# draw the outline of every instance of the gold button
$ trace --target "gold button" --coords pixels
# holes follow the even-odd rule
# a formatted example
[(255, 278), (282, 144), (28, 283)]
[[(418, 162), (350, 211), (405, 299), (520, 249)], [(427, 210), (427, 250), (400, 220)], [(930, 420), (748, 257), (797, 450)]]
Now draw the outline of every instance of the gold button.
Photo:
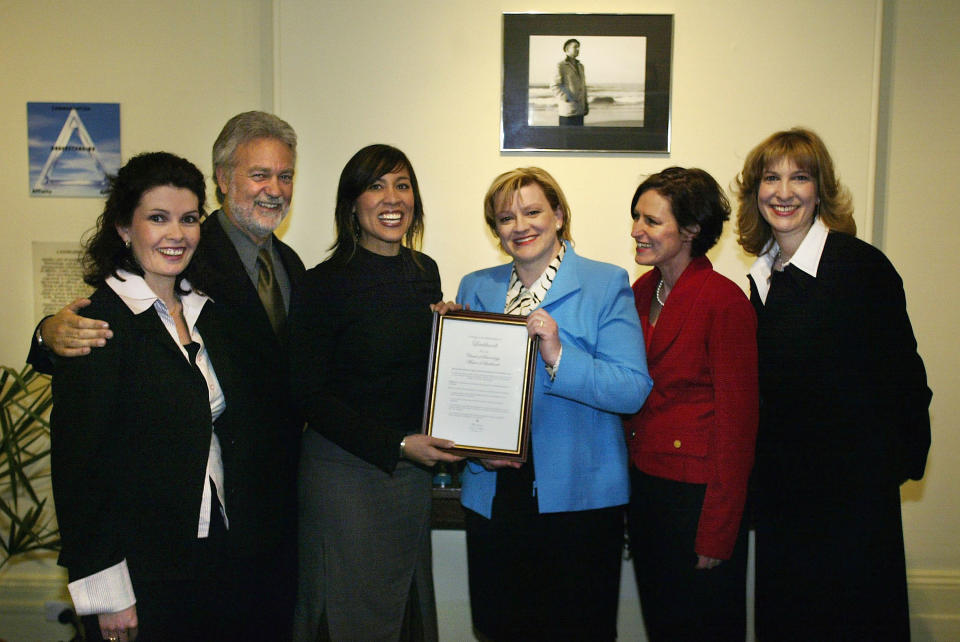
[(680, 440), (676, 440), (673, 442), (674, 448), (679, 449), (681, 446), (682, 445)]

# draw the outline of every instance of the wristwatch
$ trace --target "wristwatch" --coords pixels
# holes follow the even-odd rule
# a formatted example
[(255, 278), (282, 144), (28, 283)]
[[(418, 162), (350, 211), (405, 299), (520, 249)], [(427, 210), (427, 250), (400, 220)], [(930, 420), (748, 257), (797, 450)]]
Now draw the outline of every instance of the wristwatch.
[(35, 333), (35, 339), (38, 346), (43, 350), (50, 351), (49, 346), (44, 342), (41, 331), (41, 327), (39, 324)]

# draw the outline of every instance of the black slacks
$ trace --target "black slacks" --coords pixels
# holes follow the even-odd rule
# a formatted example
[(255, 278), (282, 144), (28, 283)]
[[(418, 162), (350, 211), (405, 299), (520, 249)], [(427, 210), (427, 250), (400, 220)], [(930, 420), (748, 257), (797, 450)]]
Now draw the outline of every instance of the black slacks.
[(471, 609), (475, 628), (487, 638), (493, 640), (615, 640), (624, 527), (622, 506), (575, 512), (541, 514), (522, 510), (499, 510), (495, 499), (493, 516), (490, 520), (466, 509), (466, 527)]
[[(245, 630), (246, 615), (238, 610), (238, 590), (236, 571), (229, 556), (227, 534), (219, 509), (219, 503), (214, 499), (209, 537), (195, 540), (189, 559), (173, 563), (189, 565), (191, 578), (155, 580), (138, 577), (135, 563), (128, 560), (131, 570), (131, 580), (137, 600), (136, 607), (139, 624), (137, 642), (190, 642), (231, 641), (248, 639), (251, 632)], [(97, 615), (82, 617), (87, 640), (102, 641)]]
[(697, 556), (694, 547), (706, 486), (658, 478), (631, 468), (631, 502), (628, 509), (628, 525), (635, 573), (647, 635), (650, 641), (744, 641), (746, 633), (746, 593), (747, 530), (742, 526), (731, 558), (713, 569), (696, 570)]

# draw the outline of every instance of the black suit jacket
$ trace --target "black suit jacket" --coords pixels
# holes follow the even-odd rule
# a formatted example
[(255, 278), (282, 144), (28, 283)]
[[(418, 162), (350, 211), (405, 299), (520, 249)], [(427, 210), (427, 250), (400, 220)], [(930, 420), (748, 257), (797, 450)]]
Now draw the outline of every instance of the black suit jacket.
[[(190, 579), (211, 435), (211, 416), (206, 383), (198, 369), (187, 361), (153, 308), (135, 316), (110, 288), (104, 285), (93, 294), (85, 315), (110, 322), (116, 337), (86, 358), (58, 360), (54, 373), (51, 424), (53, 489), (62, 542), (60, 563), (68, 568), (71, 580), (88, 576), (126, 559), (135, 584), (142, 579)], [(231, 479), (236, 473), (226, 463), (235, 450), (238, 421), (244, 416), (243, 400), (236, 394), (238, 373), (229, 359), (224, 320), (208, 302), (196, 322), (229, 404), (215, 425), (223, 454), (225, 479)]]
[[(247, 399), (244, 425), (237, 435), (237, 442), (230, 463), (237, 475), (228, 488), (228, 500), (232, 499), (231, 536), (243, 556), (272, 557), (279, 547), (292, 553), (296, 537), (296, 473), (303, 420), (290, 395), (288, 353), (285, 341), (275, 335), (261, 302), (232, 242), (213, 212), (202, 224), (201, 237), (191, 275), (191, 283), (210, 296), (230, 321), (226, 331), (227, 349), (241, 376), (240, 388)], [(292, 249), (274, 236), (272, 241), (277, 248), (294, 292), (306, 271), (304, 265)]]
[[(288, 352), (284, 341), (275, 335), (252, 282), (246, 272), (235, 248), (219, 222), (215, 211), (205, 219), (201, 228), (201, 239), (189, 269), (190, 282), (212, 298), (222, 317), (230, 321), (224, 325), (224, 352), (238, 370), (237, 392), (228, 396), (228, 407), (243, 398), (246, 415), (237, 430), (235, 447), (224, 464), (236, 472), (228, 483), (227, 498), (231, 512), (231, 540), (242, 558), (270, 558), (284, 550), (292, 558), (296, 536), (296, 473), (303, 420), (289, 393)], [(276, 245), (294, 293), (305, 273), (305, 267), (295, 251), (274, 236), (272, 242)], [(49, 352), (39, 347), (34, 338), (27, 361), (40, 372), (54, 373), (54, 363)], [(86, 308), (82, 315), (97, 319), (96, 309)], [(121, 330), (111, 324), (115, 339), (119, 336)]]
[(931, 394), (907, 312), (902, 280), (886, 257), (874, 247), (845, 233), (829, 232), (815, 279), (792, 265), (771, 277), (776, 280), (764, 304), (751, 277), (751, 299), (757, 311), (761, 402), (761, 416), (757, 455), (757, 473), (763, 478), (794, 487), (820, 488), (827, 494), (843, 489), (896, 484), (923, 477), (931, 436), (928, 410)]

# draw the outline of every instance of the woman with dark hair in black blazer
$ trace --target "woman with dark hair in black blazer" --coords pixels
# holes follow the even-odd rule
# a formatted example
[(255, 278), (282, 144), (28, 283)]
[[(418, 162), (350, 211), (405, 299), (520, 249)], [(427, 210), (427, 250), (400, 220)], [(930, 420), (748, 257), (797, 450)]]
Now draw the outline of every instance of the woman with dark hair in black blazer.
[(193, 289), (185, 276), (198, 242), (205, 195), (204, 176), (193, 164), (172, 154), (157, 152), (134, 156), (112, 180), (107, 204), (85, 249), (85, 282), (97, 288), (82, 314), (109, 322), (115, 337), (88, 357), (58, 360), (53, 381), (52, 440), (53, 487), (62, 541), (60, 563), (69, 569), (69, 589), (78, 613), (84, 616), (88, 639), (139, 640), (237, 640), (232, 624), (229, 568), (225, 561), (230, 503), (224, 499), (230, 483), (231, 416), (242, 416), (242, 394), (232, 394), (233, 373), (224, 357), (222, 323), (207, 297)]
[(907, 313), (902, 281), (882, 252), (856, 238), (850, 195), (836, 179), (830, 154), (816, 133), (799, 128), (773, 134), (749, 153), (739, 178), (739, 243), (757, 259), (750, 271), (751, 298), (757, 313), (761, 408), (755, 471), (757, 556), (756, 560), (757, 634), (761, 640), (908, 640), (910, 635), (899, 484), (923, 476), (930, 440), (928, 407), (931, 395)]

